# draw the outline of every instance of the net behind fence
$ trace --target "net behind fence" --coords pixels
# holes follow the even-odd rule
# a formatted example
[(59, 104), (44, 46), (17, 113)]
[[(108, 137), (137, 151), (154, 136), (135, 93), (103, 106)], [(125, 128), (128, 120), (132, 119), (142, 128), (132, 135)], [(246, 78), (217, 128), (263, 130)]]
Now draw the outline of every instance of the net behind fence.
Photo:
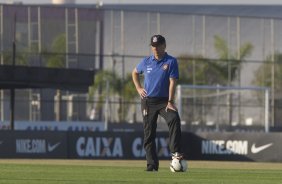
[(240, 129), (261, 130), (268, 131), (269, 129), (268, 120), (269, 102), (269, 95), (268, 88), (254, 87), (234, 87), (212, 86), (179, 85), (177, 88), (177, 103), (180, 115), (182, 120), (182, 124), (188, 125), (189, 129), (195, 129), (226, 130)]

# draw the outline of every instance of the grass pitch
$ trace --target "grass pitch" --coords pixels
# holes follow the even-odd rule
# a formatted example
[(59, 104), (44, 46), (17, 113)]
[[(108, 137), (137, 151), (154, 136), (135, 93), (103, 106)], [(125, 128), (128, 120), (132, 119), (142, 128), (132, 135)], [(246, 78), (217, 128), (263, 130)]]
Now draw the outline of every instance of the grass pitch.
[(160, 164), (159, 172), (144, 172), (146, 161), (136, 161), (96, 160), (43, 160), (21, 159), (15, 160), (5, 159), (0, 161), (0, 184), (93, 184), (126, 183), (130, 184), (149, 183), (154, 184), (158, 183), (167, 184), (183, 183), (188, 184), (282, 184), (282, 163), (265, 163), (243, 162), (188, 161), (188, 172), (180, 173), (173, 173), (168, 169), (169, 161), (161, 161)]

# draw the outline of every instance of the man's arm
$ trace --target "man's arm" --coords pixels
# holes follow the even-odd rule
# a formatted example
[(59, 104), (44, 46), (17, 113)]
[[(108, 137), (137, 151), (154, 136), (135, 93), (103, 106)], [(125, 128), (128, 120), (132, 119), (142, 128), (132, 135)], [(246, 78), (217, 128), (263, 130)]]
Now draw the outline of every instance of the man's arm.
[(132, 72), (132, 76), (133, 82), (137, 91), (141, 98), (145, 98), (147, 95), (147, 93), (143, 87), (141, 86), (139, 77), (139, 73), (138, 73), (136, 68), (134, 68), (134, 70)]
[(173, 78), (168, 79), (170, 80), (169, 87), (169, 98), (167, 108), (177, 111), (177, 109), (175, 105), (174, 104), (175, 91), (177, 83), (177, 79)]

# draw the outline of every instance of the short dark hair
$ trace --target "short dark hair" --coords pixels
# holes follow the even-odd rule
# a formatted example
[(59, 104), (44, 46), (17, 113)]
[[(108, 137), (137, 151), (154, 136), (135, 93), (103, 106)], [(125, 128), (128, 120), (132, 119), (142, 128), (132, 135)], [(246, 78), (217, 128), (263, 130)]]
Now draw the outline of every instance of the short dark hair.
[(161, 35), (153, 35), (151, 38), (151, 44), (150, 45), (154, 47), (161, 45), (166, 43), (166, 42), (165, 38)]

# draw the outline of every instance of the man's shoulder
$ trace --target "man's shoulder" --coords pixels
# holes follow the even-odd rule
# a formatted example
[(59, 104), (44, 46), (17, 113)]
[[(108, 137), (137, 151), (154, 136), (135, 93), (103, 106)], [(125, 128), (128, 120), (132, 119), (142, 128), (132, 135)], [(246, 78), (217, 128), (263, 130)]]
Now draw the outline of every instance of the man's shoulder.
[(152, 58), (152, 56), (146, 56), (142, 59), (144, 60), (148, 60)]
[(152, 60), (152, 56), (147, 56), (143, 58), (142, 61), (144, 62), (148, 62)]
[(175, 58), (175, 57), (168, 54), (166, 54), (167, 59), (174, 62), (178, 60)]

